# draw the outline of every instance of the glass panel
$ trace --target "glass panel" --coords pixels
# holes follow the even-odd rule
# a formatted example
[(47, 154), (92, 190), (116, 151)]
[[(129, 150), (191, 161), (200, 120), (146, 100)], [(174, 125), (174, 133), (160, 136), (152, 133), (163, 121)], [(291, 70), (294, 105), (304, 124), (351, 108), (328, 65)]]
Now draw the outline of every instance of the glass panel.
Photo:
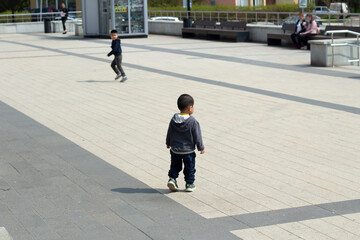
[(115, 5), (115, 29), (117, 29), (119, 34), (124, 34), (129, 33), (129, 27), (128, 8), (128, 0), (116, 0), (114, 1)]
[(238, 6), (239, 6), (243, 7), (248, 6), (248, 0), (238, 0), (237, 2)]
[(134, 33), (143, 33), (145, 32), (144, 27), (144, 1), (142, 0), (130, 0), (131, 14), (131, 32)]

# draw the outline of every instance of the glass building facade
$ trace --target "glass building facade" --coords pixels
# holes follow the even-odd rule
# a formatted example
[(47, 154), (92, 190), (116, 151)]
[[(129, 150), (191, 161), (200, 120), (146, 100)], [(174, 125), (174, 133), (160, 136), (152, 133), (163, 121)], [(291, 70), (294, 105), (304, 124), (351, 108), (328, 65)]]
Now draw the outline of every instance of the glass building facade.
[[(83, 20), (84, 36), (95, 36), (93, 35), (108, 36), (111, 29), (116, 29), (120, 36), (126, 37), (127, 36), (148, 36), (147, 11), (147, 0), (87, 0), (83, 2)], [(98, 20), (97, 18), (93, 15), (98, 15)], [(94, 9), (98, 9), (95, 12)]]

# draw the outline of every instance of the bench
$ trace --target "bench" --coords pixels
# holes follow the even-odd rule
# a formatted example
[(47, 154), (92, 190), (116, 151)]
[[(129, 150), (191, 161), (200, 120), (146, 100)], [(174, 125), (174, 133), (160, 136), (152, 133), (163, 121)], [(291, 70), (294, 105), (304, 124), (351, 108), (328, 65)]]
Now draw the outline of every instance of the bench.
[(281, 45), (282, 40), (290, 40), (291, 42), (291, 35), (294, 31), (296, 27), (296, 24), (284, 23), (282, 26), (283, 33), (268, 33), (267, 36), (267, 41), (268, 45)]
[(216, 25), (216, 21), (210, 21), (198, 20), (193, 22), (193, 26), (189, 28), (182, 28), (182, 38), (191, 38), (197, 36), (206, 36), (206, 39), (213, 40), (224, 38), (229, 38), (234, 40), (237, 42), (242, 42), (249, 41), (249, 33), (246, 29), (246, 22), (220, 22), (220, 25)]
[[(281, 40), (286, 40), (291, 41), (291, 35), (294, 31), (296, 26), (296, 24), (294, 24), (284, 23), (282, 27), (283, 33), (268, 33), (267, 35), (267, 39), (268, 45), (281, 45)], [(338, 30), (348, 30), (358, 32), (360, 32), (360, 27), (340, 26), (326, 26), (325, 31)], [(331, 39), (331, 35), (318, 34), (316, 35), (312, 36), (308, 39), (311, 40), (322, 40)], [(333, 37), (337, 39), (342, 38), (352, 37), (350, 36), (352, 35), (344, 34), (338, 34)]]

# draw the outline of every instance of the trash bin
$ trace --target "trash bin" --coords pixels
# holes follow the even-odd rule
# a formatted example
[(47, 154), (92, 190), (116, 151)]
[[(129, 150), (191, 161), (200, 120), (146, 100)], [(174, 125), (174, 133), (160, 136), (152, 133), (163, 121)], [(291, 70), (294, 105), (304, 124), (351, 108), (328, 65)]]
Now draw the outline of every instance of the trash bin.
[(51, 20), (50, 18), (46, 18), (45, 20), (44, 18), (44, 32), (47, 33), (51, 33)]
[(184, 18), (183, 21), (183, 26), (184, 28), (188, 28), (192, 27), (192, 19), (190, 18)]

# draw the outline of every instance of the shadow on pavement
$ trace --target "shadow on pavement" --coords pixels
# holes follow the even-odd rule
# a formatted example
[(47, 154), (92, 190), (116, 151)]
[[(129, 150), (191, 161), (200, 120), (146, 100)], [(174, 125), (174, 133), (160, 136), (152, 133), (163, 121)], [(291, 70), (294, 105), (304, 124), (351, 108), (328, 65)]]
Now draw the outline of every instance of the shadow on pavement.
[(102, 80), (104, 81), (98, 80), (85, 80), (83, 81), (78, 81), (76, 82), (91, 83), (109, 83), (114, 82), (114, 83), (119, 81), (113, 80)]
[(162, 193), (154, 189), (148, 188), (114, 188), (116, 189), (111, 189), (112, 192), (126, 193), (129, 194), (135, 194), (139, 193), (144, 194), (160, 194)]

